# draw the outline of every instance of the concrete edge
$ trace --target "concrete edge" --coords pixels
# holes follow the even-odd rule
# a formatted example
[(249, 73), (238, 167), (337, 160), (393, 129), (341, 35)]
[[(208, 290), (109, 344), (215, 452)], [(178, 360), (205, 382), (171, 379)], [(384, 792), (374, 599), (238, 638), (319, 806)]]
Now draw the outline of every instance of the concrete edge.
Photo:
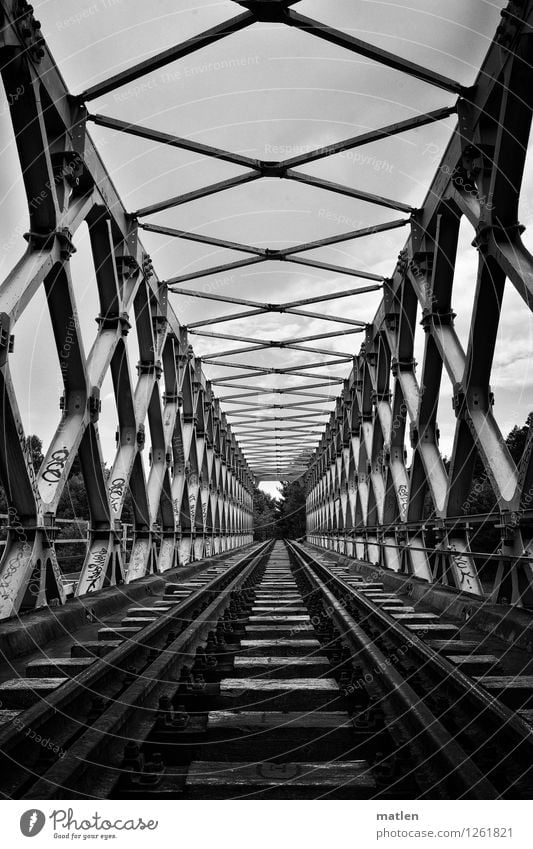
[(446, 615), (463, 623), (468, 621), (469, 625), (482, 633), (499, 637), (510, 645), (533, 652), (533, 614), (523, 610), (505, 605), (495, 605), (472, 594), (460, 591), (454, 588), (441, 585), (431, 585), (415, 576), (396, 573), (364, 561), (359, 560), (307, 543), (308, 548), (337, 563), (347, 566), (351, 572), (383, 583), (385, 588), (407, 597), (414, 605), (422, 603), (432, 610)]
[[(141, 600), (147, 596), (160, 595), (166, 583), (173, 579), (183, 580), (200, 573), (216, 563), (219, 555), (198, 561), (184, 567), (178, 567), (161, 574), (154, 574), (139, 579), (129, 584), (122, 584), (101, 589), (97, 594), (68, 599), (64, 606), (55, 608), (45, 607), (0, 623), (0, 658), (5, 661), (21, 658), (52, 641), (66, 635), (74, 637), (77, 627), (86, 624), (88, 614), (94, 615), (98, 620), (102, 620), (134, 601)], [(232, 549), (225, 553), (229, 558), (238, 550), (244, 552), (251, 546), (245, 546), (241, 549)]]

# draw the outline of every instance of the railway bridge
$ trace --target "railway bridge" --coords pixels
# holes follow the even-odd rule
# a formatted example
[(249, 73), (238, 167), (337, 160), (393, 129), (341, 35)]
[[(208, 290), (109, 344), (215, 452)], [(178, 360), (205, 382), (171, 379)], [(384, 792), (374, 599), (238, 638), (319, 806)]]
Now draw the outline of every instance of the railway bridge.
[[(494, 3), (492, 27), (454, 61), (444, 61), (448, 22), (423, 19), (423, 43), (373, 32), (362, 2), (311, 18), (300, 9), (320, 5), (300, 0), (229, 0), (216, 13), (198, 4), (207, 29), (162, 16), (158, 44), (136, 47), (140, 60), (127, 60), (128, 13), (107, 1), (46, 23), (25, 0), (0, 0), (1, 118), (9, 137), (3, 157), (2, 252), (15, 259), (0, 283), (0, 477), (5, 524), (0, 563), (0, 750), (5, 772), (0, 788), (6, 798), (531, 798), (533, 730), (533, 422), (529, 416), (519, 453), (509, 443), (510, 407), (527, 414), (528, 319), (533, 301), (533, 261), (520, 219), (529, 220), (528, 152), (533, 102), (533, 1)], [(298, 483), (305, 493), (306, 535), (296, 540), (264, 540), (253, 523), (256, 487), (279, 482)], [(258, 144), (251, 131), (287, 121), (315, 97), (322, 116), (295, 141)], [(100, 39), (82, 49), (79, 40), (92, 17), (100, 35), (117, 23), (117, 61), (103, 54)], [(235, 118), (224, 105), (235, 79), (254, 74), (246, 105)], [(86, 502), (86, 517), (64, 516), (74, 476)], [(61, 45), (74, 87), (68, 87), (49, 45)], [(259, 216), (263, 204), (282, 221), (279, 235)], [(64, 553), (77, 544), (84, 551), (75, 570)], [(191, 102), (209, 117), (206, 143)], [(347, 63), (342, 76), (315, 69), (337, 61)], [(43, 457), (32, 454), (32, 432), (44, 437)], [(54, 397), (40, 389), (51, 374), (61, 388)], [(23, 228), (12, 218), (24, 198)], [(209, 97), (213, 72), (221, 91)]]

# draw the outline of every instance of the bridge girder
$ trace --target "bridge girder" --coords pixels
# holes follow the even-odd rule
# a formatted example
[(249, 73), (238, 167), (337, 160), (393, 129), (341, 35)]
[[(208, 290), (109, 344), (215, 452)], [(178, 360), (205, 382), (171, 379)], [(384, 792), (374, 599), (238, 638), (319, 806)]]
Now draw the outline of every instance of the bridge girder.
[[(533, 603), (533, 573), (527, 524), (533, 473), (533, 434), (518, 469), (511, 458), (493, 413), (490, 375), (505, 281), (510, 280), (531, 310), (533, 262), (521, 239), (518, 204), (531, 122), (532, 0), (511, 1), (475, 83), (472, 88), (297, 13), (286, 0), (249, 0), (244, 13), (71, 97), (26, 2), (2, 0), (2, 75), (6, 92), (21, 92), (10, 104), (30, 217), (27, 250), (0, 288), (0, 389), (3, 401), (0, 473), (15, 518), (0, 566), (1, 616), (64, 596), (55, 554), (53, 518), (75, 458), (79, 456), (91, 510), (91, 534), (79, 592), (93, 591), (122, 575), (128, 580), (172, 566), (176, 548), (182, 561), (250, 540), (253, 473), (292, 479), (304, 471), (301, 435), (319, 435), (320, 419), (302, 403), (254, 405), (258, 409), (305, 410), (297, 415), (273, 416), (248, 464), (238, 442), (257, 435), (257, 418), (230, 419), (247, 415), (245, 397), (278, 391), (305, 397), (311, 387), (344, 385), (306, 474), (308, 540), (431, 581), (451, 582), (466, 593), (484, 594), (469, 541), (468, 495), (474, 459), (479, 456), (497, 498), (502, 538), (491, 598), (499, 601), (510, 585), (512, 603)], [(278, 21), (460, 97), (456, 104), (279, 162), (257, 160), (86, 111), (85, 103), (242, 29), (258, 21)], [(286, 179), (410, 215), (405, 218), (276, 251), (154, 225), (137, 219), (259, 180)], [(349, 330), (301, 338), (299, 342), (365, 331), (365, 342), (356, 358), (332, 351), (328, 367), (354, 362), (350, 377), (314, 373), (323, 361), (277, 368), (238, 363), (245, 372), (208, 381), (168, 300), (168, 294), (184, 293), (252, 308), (248, 311), (193, 323), (195, 335), (217, 335), (251, 344), (203, 358), (204, 363), (236, 367), (220, 358), (276, 346), (311, 353), (326, 353), (287, 341), (207, 333), (205, 326), (223, 321), (284, 312), (350, 324)], [(449, 117), (456, 111), (459, 120), (421, 208), (305, 174), (294, 168)], [(247, 173), (127, 213), (87, 131), (88, 122), (246, 167)], [(61, 418), (41, 469), (33, 473), (9, 368), (9, 341), (16, 322), (40, 287), (46, 291), (64, 385)], [(376, 285), (279, 304), (270, 304), (180, 289), (179, 284), (215, 273), (273, 261), (295, 263), (370, 280)], [(251, 254), (246, 259), (159, 281), (138, 237), (140, 229)], [(409, 225), (410, 235), (390, 279), (302, 256), (306, 251)], [(69, 265), (75, 233), (84, 221), (89, 227), (100, 300), (97, 336), (88, 355), (83, 347)], [(478, 256), (477, 288), (467, 351), (455, 333), (451, 301), (459, 228), (463, 217), (470, 223)], [(119, 421), (116, 456), (108, 478), (104, 473), (97, 425), (102, 381), (112, 374)], [(384, 297), (371, 324), (300, 308), (380, 288)], [(449, 471), (440, 453), (436, 414), (443, 368), (452, 380), (457, 421)], [(127, 568), (120, 542), (120, 521), (127, 487), (134, 496), (135, 542)], [(268, 375), (320, 380), (290, 390), (243, 386), (236, 382)], [(133, 313), (141, 352), (136, 386), (129, 379), (127, 334)], [(420, 308), (426, 345), (419, 379), (414, 358), (416, 310)], [(232, 399), (246, 408), (222, 413), (211, 387), (238, 388)], [(153, 446), (148, 481), (140, 461), (147, 421)], [(414, 455), (408, 469), (404, 448), (407, 425)], [(425, 511), (426, 494), (432, 504), (429, 518)], [(69, 355), (62, 357), (68, 332)]]
[[(185, 331), (169, 304), (166, 286), (160, 282), (139, 237), (137, 223), (126, 211), (88, 133), (86, 109), (67, 90), (27, 3), (8, 0), (0, 4), (3, 25), (0, 43), (3, 84), (9, 97), (11, 115), (27, 198), (30, 221), (26, 251), (0, 288), (0, 369), (1, 417), (0, 474), (9, 504), (9, 535), (0, 564), (0, 619), (48, 603), (65, 602), (65, 590), (56, 557), (54, 517), (75, 460), (79, 458), (90, 509), (87, 553), (75, 593), (86, 595), (118, 581), (131, 581), (154, 571), (163, 572), (177, 565), (251, 542), (254, 478)], [(56, 430), (39, 471), (33, 469), (10, 372), (9, 345), (18, 320), (41, 285), (46, 293), (64, 388)], [(89, 352), (84, 351), (70, 266), (76, 232), (85, 221), (88, 226), (100, 303), (96, 334)], [(109, 374), (112, 378), (118, 418), (116, 454), (110, 471), (105, 471), (98, 431), (101, 385)], [(140, 357), (135, 385), (129, 378), (127, 333), (135, 322)], [(128, 559), (121, 520), (127, 493), (132, 495), (134, 519), (133, 540)], [(141, 459), (147, 428), (151, 438), (149, 473), (146, 477)]]
[[(465, 592), (484, 596), (476, 562), (492, 563), (492, 584), (488, 590), (490, 600), (532, 605), (533, 585), (530, 498), (523, 482), (531, 479), (532, 432), (518, 468), (513, 461), (494, 415), (490, 377), (505, 281), (512, 283), (525, 302), (525, 309), (531, 309), (532, 258), (521, 239), (518, 208), (532, 115), (533, 6), (526, 2), (510, 3), (473, 88), (457, 102), (459, 122), (440, 161), (423, 205), (411, 215), (411, 233), (390, 279), (384, 283), (384, 296), (325, 431), (306, 478), (309, 541), (433, 582), (450, 583)], [(472, 227), (473, 248), (478, 254), (477, 285), (466, 352), (455, 330), (452, 303), (459, 229), (463, 217)], [(469, 517), (469, 496), (475, 459), (479, 457), (497, 499), (497, 516), (483, 518), (501, 529), (499, 550), (478, 555), (470, 549), (469, 533), (480, 517)], [(448, 472), (440, 451), (436, 417), (443, 368), (451, 379), (456, 420), (454, 445)], [(425, 337), (423, 362), (418, 378), (414, 356), (417, 308)], [(405, 437), (409, 436), (413, 453), (410, 468), (406, 467)]]

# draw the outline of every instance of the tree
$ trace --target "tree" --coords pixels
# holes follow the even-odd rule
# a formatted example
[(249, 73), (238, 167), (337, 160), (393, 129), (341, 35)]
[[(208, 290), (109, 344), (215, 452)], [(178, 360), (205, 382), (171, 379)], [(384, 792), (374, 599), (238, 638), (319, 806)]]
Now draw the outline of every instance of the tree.
[(60, 500), (57, 512), (57, 517), (63, 519), (89, 519), (89, 509), (86, 488), (81, 472), (75, 473), (71, 471)]
[(33, 434), (26, 438), (27, 449), (29, 450), (30, 458), (35, 474), (37, 474), (44, 459), (44, 456), (42, 450), (42, 440), (37, 435)]
[(530, 412), (527, 418), (524, 426), (520, 427), (515, 425), (506, 438), (506, 444), (516, 465), (519, 463), (525, 447), (529, 431), (533, 423), (533, 412)]
[[(478, 454), (474, 466), (470, 491), (465, 503), (466, 512), (471, 515), (491, 512), (497, 508), (497, 501), (488, 475)], [(505, 443), (515, 464), (519, 465), (526, 443), (528, 434), (533, 422), (533, 413), (529, 413), (524, 426), (515, 425), (505, 439)]]
[(253, 504), (254, 540), (261, 541), (271, 538), (275, 536), (276, 517), (277, 517), (276, 511), (277, 503), (275, 499), (266, 493), (257, 488), (254, 489)]
[[(474, 527), (471, 539), (473, 549), (482, 552), (492, 552), (500, 542), (500, 533), (493, 525), (498, 507), (497, 500), (489, 477), (479, 456), (476, 457), (470, 490), (465, 502), (465, 511), (466, 515), (494, 514), (491, 518)], [(515, 464), (519, 464), (526, 444), (529, 431), (533, 424), (533, 413), (530, 412), (523, 426), (515, 425), (505, 439), (505, 443)]]
[[(35, 474), (36, 476), (44, 458), (42, 451), (42, 441), (37, 435), (33, 434), (26, 437), (26, 444), (29, 454), (29, 458)], [(0, 513), (6, 513), (9, 506), (8, 500), (4, 486), (0, 482)], [(5, 538), (6, 534), (2, 532), (2, 538)]]
[(306, 535), (305, 489), (300, 479), (290, 482), (283, 482), (281, 492), (281, 499), (278, 506), (277, 513), (277, 537), (282, 538), (296, 539)]

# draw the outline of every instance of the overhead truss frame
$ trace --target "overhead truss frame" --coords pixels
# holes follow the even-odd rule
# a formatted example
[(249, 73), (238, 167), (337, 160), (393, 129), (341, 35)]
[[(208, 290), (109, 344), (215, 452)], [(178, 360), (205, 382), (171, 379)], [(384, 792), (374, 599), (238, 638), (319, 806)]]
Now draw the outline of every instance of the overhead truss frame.
[[(502, 539), (490, 598), (533, 604), (532, 552), (526, 516), (533, 482), (533, 432), (518, 468), (513, 462), (496, 421), (489, 382), (505, 281), (514, 285), (529, 310), (533, 303), (533, 261), (521, 239), (518, 206), (532, 114), (533, 0), (511, 0), (474, 85), (470, 87), (296, 12), (297, 0), (238, 0), (244, 12), (73, 96), (66, 89), (26, 0), (2, 0), (2, 76), (7, 93), (23, 81), (23, 95), (10, 104), (30, 214), (27, 252), (0, 288), (0, 386), (3, 408), (0, 472), (9, 501), (25, 526), (24, 539), (12, 530), (0, 566), (1, 616), (64, 596), (54, 550), (53, 517), (75, 458), (79, 457), (90, 501), (92, 527), (79, 592), (93, 591), (122, 577), (129, 581), (155, 568), (163, 571), (175, 562), (171, 552), (179, 549), (181, 561), (250, 540), (253, 472), (292, 480), (306, 470), (308, 537), (310, 542), (430, 581), (450, 582), (466, 593), (485, 594), (469, 539), (468, 495), (474, 461), (479, 456), (497, 498)], [(457, 103), (278, 162), (258, 160), (88, 111), (86, 104), (159, 68), (263, 21), (287, 25), (456, 96)], [(408, 217), (281, 249), (259, 247), (145, 222), (145, 217), (264, 179), (282, 179), (402, 213)], [(41, 285), (47, 295), (59, 355), (69, 320), (76, 350), (63, 374), (65, 389), (58, 428), (38, 474), (32, 471), (9, 369), (9, 339), (20, 315)], [(421, 208), (314, 176), (295, 169), (447, 118), (456, 113), (459, 121)], [(127, 213), (86, 130), (89, 123), (244, 167), (245, 173)], [(371, 285), (277, 305), (199, 292), (181, 287), (204, 276), (276, 261), (369, 280)], [(243, 259), (159, 281), (138, 236), (140, 230), (247, 254)], [(303, 256), (308, 252), (406, 226), (411, 231), (391, 278)], [(75, 232), (84, 220), (89, 226), (101, 305), (96, 341), (88, 355), (83, 351), (69, 266)], [(467, 351), (455, 333), (451, 306), (459, 228), (463, 217), (471, 224), (480, 266)], [(205, 331), (205, 326), (276, 313), (319, 318), (348, 328), (299, 339), (267, 339)], [(106, 372), (112, 373), (119, 416), (118, 451), (108, 480), (104, 474), (98, 435), (99, 391)], [(436, 413), (443, 367), (452, 381), (457, 424), (449, 472), (439, 451)], [(168, 296), (185, 294), (250, 309), (181, 326), (168, 302)], [(380, 289), (383, 298), (372, 323), (300, 308)], [(323, 357), (276, 369), (226, 359), (276, 347)], [(127, 488), (135, 499), (135, 546), (126, 566), (116, 539)], [(365, 340), (357, 357), (302, 343), (365, 332)], [(247, 344), (198, 358), (191, 349), (189, 335), (217, 337)], [(129, 314), (134, 313), (141, 353), (135, 388), (126, 373)], [(343, 385), (324, 431), (323, 410), (308, 390)], [(422, 312), (426, 346), (419, 380), (413, 354), (417, 308)], [(294, 387), (250, 387), (247, 381), (270, 375), (304, 379)], [(146, 482), (140, 460), (146, 419), (152, 440), (150, 475)], [(236, 374), (207, 381), (201, 363), (231, 368)], [(237, 408), (222, 414), (213, 386), (238, 390), (224, 399)], [(315, 370), (352, 365), (350, 377)], [(303, 399), (275, 405), (268, 397), (278, 393)], [(414, 457), (407, 467), (404, 443), (407, 425)], [(307, 446), (322, 432), (321, 443), (310, 460)], [(271, 423), (258, 435), (257, 421)], [(43, 203), (33, 204), (45, 185)]]

